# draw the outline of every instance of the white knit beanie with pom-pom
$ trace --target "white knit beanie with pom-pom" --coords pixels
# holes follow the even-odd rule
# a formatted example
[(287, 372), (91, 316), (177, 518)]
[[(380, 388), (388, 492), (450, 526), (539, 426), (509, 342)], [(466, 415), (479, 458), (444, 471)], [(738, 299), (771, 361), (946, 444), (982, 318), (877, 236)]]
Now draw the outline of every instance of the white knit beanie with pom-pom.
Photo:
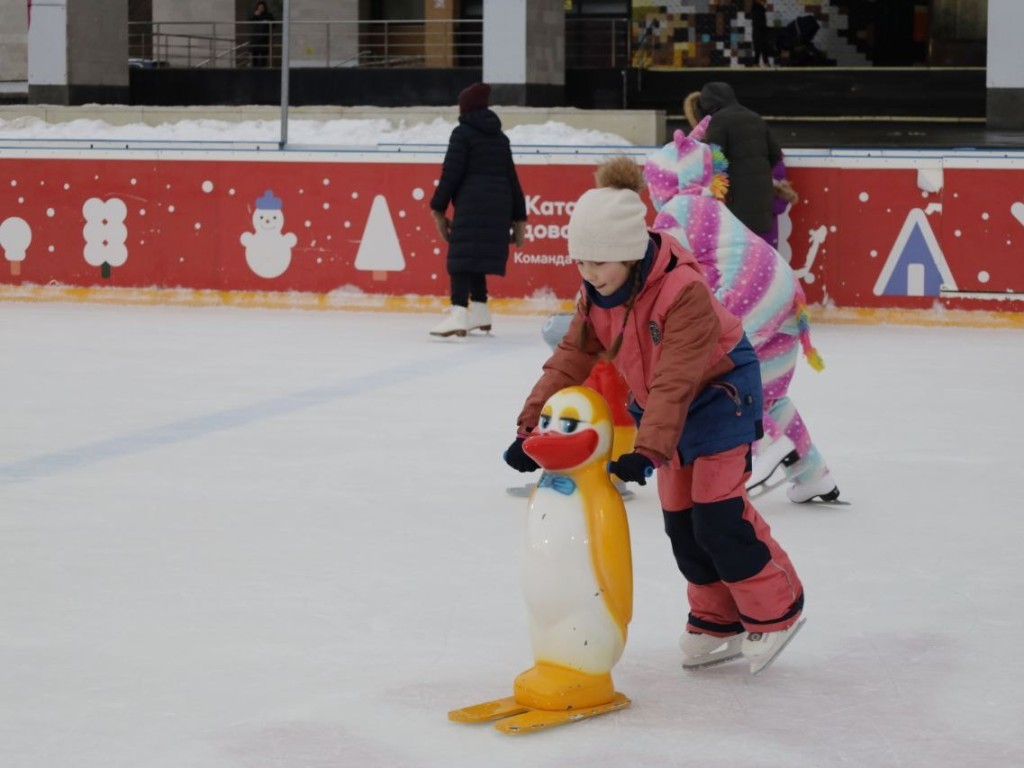
[(631, 189), (601, 187), (586, 191), (577, 201), (568, 225), (568, 245), (570, 258), (577, 261), (604, 262), (631, 262), (643, 259), (648, 245), (649, 235), (646, 223), (647, 207), (639, 195)]

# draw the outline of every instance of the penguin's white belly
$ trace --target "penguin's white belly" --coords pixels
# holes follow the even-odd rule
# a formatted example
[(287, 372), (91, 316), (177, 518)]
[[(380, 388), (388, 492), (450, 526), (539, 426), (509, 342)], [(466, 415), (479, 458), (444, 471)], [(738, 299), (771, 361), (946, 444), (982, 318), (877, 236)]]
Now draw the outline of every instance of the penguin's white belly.
[(597, 581), (583, 507), (583, 500), (578, 491), (568, 496), (549, 488), (537, 488), (528, 510), (522, 566), (522, 575), (535, 660), (555, 663), (593, 674), (607, 673), (621, 657), (625, 642), (622, 631), (609, 611)]

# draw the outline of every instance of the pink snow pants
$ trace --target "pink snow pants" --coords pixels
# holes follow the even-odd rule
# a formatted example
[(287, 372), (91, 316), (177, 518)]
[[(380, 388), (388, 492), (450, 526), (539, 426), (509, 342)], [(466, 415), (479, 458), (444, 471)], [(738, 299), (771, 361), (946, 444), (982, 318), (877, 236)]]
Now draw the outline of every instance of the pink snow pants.
[(664, 466), (658, 470), (658, 489), (666, 527), (679, 568), (688, 582), (689, 616), (687, 630), (719, 636), (734, 634), (740, 631), (764, 632), (784, 629), (798, 621), (803, 605), (803, 588), (789, 557), (772, 536), (768, 525), (748, 499), (745, 488), (750, 472), (749, 445), (742, 445), (733, 449), (697, 459), (693, 464), (681, 467)]

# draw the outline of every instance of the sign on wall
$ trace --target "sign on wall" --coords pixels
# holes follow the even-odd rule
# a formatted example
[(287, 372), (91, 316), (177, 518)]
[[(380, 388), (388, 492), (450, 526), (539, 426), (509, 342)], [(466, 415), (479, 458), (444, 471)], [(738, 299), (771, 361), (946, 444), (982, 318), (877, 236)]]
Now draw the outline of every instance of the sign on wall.
[[(6, 150), (0, 161), (0, 282), (15, 285), (60, 285), (249, 291), (376, 294), (396, 296), (447, 296), (446, 245), (437, 235), (428, 206), (440, 168), (440, 157), (322, 155), (221, 153), (200, 159), (167, 158), (158, 153), (60, 151), (40, 155)], [(845, 307), (931, 307), (938, 301), (982, 308), (1017, 309), (1004, 300), (1024, 292), (1024, 162), (1007, 160), (999, 167), (945, 167), (933, 158), (917, 165), (861, 167), (854, 159), (802, 159), (791, 161), (790, 176), (802, 199), (781, 219), (782, 251), (800, 278), (810, 301)], [(595, 160), (580, 156), (577, 164), (534, 155), (516, 160), (528, 205), (528, 240), (522, 249), (511, 247), (507, 277), (492, 281), (491, 292), (497, 298), (573, 298), (580, 278), (567, 256), (566, 229), (574, 200), (592, 185)]]

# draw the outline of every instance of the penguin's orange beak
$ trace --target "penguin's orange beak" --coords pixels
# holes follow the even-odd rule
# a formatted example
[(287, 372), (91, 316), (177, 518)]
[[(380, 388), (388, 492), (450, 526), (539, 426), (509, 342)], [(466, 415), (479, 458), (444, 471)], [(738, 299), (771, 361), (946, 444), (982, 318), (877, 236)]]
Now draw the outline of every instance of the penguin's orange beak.
[(600, 438), (597, 432), (591, 429), (568, 435), (557, 432), (546, 432), (530, 436), (523, 443), (523, 450), (546, 470), (556, 471), (572, 468), (584, 463), (590, 457), (597, 446)]

